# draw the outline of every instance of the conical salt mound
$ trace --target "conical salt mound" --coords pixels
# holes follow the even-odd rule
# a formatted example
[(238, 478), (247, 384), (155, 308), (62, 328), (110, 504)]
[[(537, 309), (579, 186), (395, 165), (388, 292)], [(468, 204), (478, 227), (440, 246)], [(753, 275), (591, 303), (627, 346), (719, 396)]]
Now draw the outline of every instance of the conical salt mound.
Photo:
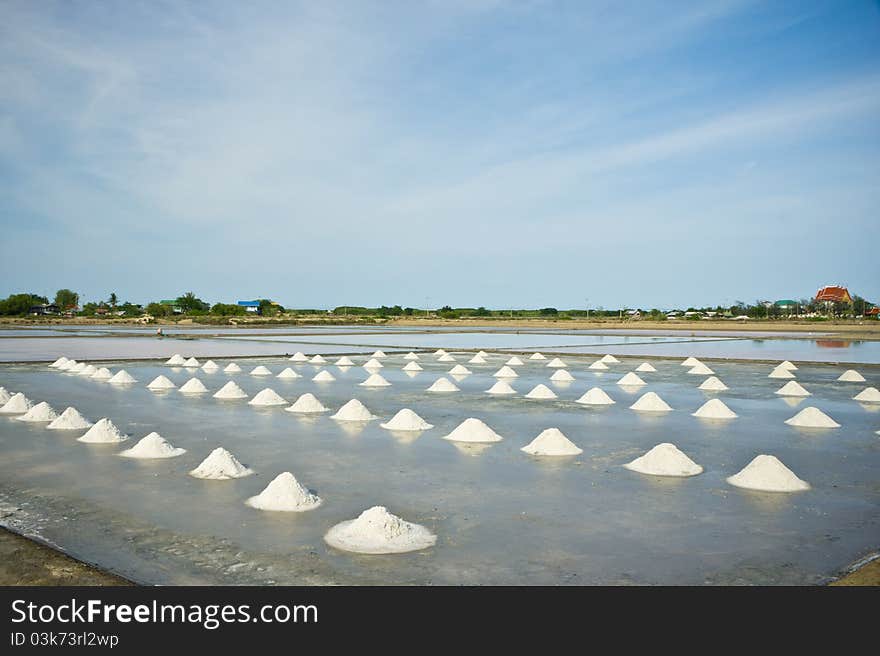
[(869, 403), (880, 403), (880, 390), (873, 387), (868, 387), (852, 398), (857, 401)]
[(796, 381), (790, 381), (774, 393), (778, 395), (794, 397), (804, 397), (811, 396), (811, 393), (802, 386)]
[(575, 380), (575, 379), (567, 370), (563, 369), (558, 369), (550, 378), (550, 380), (556, 382), (571, 382)]
[(468, 359), (468, 363), (475, 364), (486, 364), (486, 359), (478, 354), (474, 356), (469, 360)]
[(61, 356), (48, 366), (52, 368), (57, 368), (64, 364), (65, 364), (70, 360), (64, 356)]
[(268, 486), (258, 495), (251, 497), (245, 501), (246, 505), (260, 510), (290, 512), (301, 512), (311, 510), (321, 505), (322, 499), (300, 484), (291, 472), (283, 472), (270, 482)]
[(644, 362), (638, 366), (635, 370), (637, 372), (648, 372), (648, 373), (657, 371), (655, 367), (648, 362)]
[(786, 424), (797, 427), (814, 428), (838, 428), (841, 426), (827, 415), (816, 407), (811, 406), (803, 409), (793, 417), (785, 421)]
[(134, 378), (123, 369), (118, 372), (108, 380), (109, 383), (114, 385), (131, 384), (137, 382)]
[(436, 536), (424, 526), (408, 522), (390, 513), (382, 506), (375, 506), (360, 514), (356, 519), (342, 522), (332, 527), (324, 536), (325, 542), (334, 548), (351, 552), (369, 554), (386, 554), (410, 552), (424, 549), (433, 546), (436, 542)]
[(68, 407), (60, 416), (49, 424), (47, 428), (54, 430), (79, 430), (91, 427), (94, 424), (85, 418), (73, 407)]
[(24, 394), (19, 392), (10, 397), (10, 398), (0, 409), (0, 413), (5, 414), (23, 414), (27, 412), (32, 408), (33, 404), (31, 400), (27, 398)]
[(605, 363), (600, 360), (597, 360), (591, 364), (588, 368), (592, 370), (607, 370), (610, 368)]
[(696, 411), (691, 416), (707, 419), (730, 419), (738, 417), (724, 402), (719, 399), (711, 399), (705, 403)]
[(69, 373), (77, 374), (81, 372), (88, 365), (83, 362), (77, 362), (73, 365), (64, 369)]
[(91, 376), (97, 372), (98, 368), (93, 365), (89, 364), (82, 369), (78, 373), (78, 375), (83, 376)]
[(255, 473), (240, 462), (229, 451), (219, 446), (196, 468), (190, 471), (190, 475), (196, 478), (214, 480), (225, 480), (241, 478)]
[(385, 429), (397, 431), (421, 431), (433, 428), (433, 425), (428, 423), (412, 410), (405, 408), (396, 413), (392, 419), (385, 423), (380, 423), (380, 426)]
[(513, 369), (506, 365), (493, 374), (494, 377), (499, 378), (514, 378), (519, 376)]
[(780, 367), (775, 367), (768, 376), (768, 378), (783, 379), (792, 379), (796, 376), (788, 370)]
[(315, 375), (312, 379), (315, 382), (332, 382), (336, 380), (334, 376), (330, 372), (326, 370), (322, 370)]
[(546, 367), (560, 368), (564, 368), (567, 366), (566, 363), (559, 358), (555, 358), (548, 363), (547, 363)]
[(379, 369), (384, 367), (381, 362), (374, 358), (369, 359), (363, 366), (363, 368), (368, 369)]
[(456, 358), (451, 355), (447, 353), (444, 353), (444, 354), (438, 357), (438, 361), (441, 362), (455, 362)]
[(422, 371), (423, 369), (419, 364), (414, 361), (409, 361), (403, 368), (404, 371), (414, 371), (412, 372)]
[(250, 375), (255, 376), (268, 376), (273, 374), (267, 367), (261, 365), (256, 367), (250, 371)]
[(437, 356), (441, 356), (447, 353), (443, 348), (436, 350), (433, 355)]
[(51, 422), (58, 418), (58, 416), (54, 410), (47, 402), (41, 402), (35, 405), (24, 414), (14, 418), (19, 421), (30, 422)]
[(480, 420), (475, 418), (469, 418), (464, 421), (449, 434), (442, 439), (453, 441), (480, 443), (489, 443), (501, 441), (503, 438)]
[(360, 383), (359, 382), (359, 386), (370, 387), (386, 387), (392, 385), (384, 377), (377, 373), (372, 373), (374, 374), (369, 375), (367, 379)]
[(543, 354), (539, 352), (535, 352), (528, 358), (531, 360), (546, 360), (546, 358)]
[(485, 359), (490, 355), (488, 353), (482, 350), (481, 350), (476, 354)]
[(646, 385), (645, 381), (633, 372), (629, 372), (616, 382), (621, 386), (642, 386)]
[(341, 367), (349, 366), (353, 366), (356, 364), (350, 358), (346, 356), (342, 356), (335, 362), (336, 366)]
[(593, 387), (576, 400), (577, 403), (588, 405), (610, 405), (616, 403), (605, 391), (598, 387)]
[(106, 367), (100, 368), (92, 374), (91, 378), (97, 380), (110, 380), (113, 376), (112, 372)]
[(787, 360), (779, 364), (778, 367), (793, 371), (798, 369), (798, 367), (794, 365), (794, 364)]
[(238, 373), (242, 371), (241, 367), (237, 363), (232, 362), (227, 365), (223, 370), (224, 372), (229, 373)]
[(865, 382), (865, 378), (857, 371), (851, 369), (844, 372), (837, 380), (843, 382)]
[(319, 354), (314, 355), (309, 361), (312, 364), (325, 364), (327, 361), (324, 357)]
[(293, 379), (301, 377), (300, 375), (296, 373), (293, 369), (287, 367), (276, 376), (276, 378), (283, 379)]
[(130, 448), (122, 451), (118, 455), (123, 457), (141, 459), (160, 459), (176, 457), (186, 453), (185, 449), (175, 447), (164, 439), (161, 435), (155, 432), (151, 432)]
[(378, 350), (373, 353), (371, 357), (374, 358), (380, 358), (387, 357), (387, 356), (383, 351), (379, 350)]
[(607, 354), (601, 358), (601, 361), (606, 364), (615, 364), (620, 362), (617, 358), (612, 355), (608, 354)]
[(261, 406), (270, 406), (287, 405), (287, 401), (270, 388), (265, 388), (255, 395), (252, 399), (248, 401), (248, 405)]
[(0, 406), (1, 406), (10, 400), (11, 396), (12, 396), (4, 387), (0, 386)]
[(79, 363), (74, 359), (69, 359), (67, 362), (59, 366), (58, 369), (61, 371), (68, 371)]
[(175, 366), (182, 366), (186, 360), (179, 354), (173, 354), (165, 363), (166, 365)]
[(404, 359), (409, 360), (419, 360), (419, 356), (413, 352), (408, 352), (404, 357)]
[(686, 477), (697, 475), (703, 471), (703, 467), (694, 462), (673, 444), (669, 443), (661, 443), (656, 446), (640, 457), (623, 466), (628, 469), (639, 473), (657, 476)]
[(377, 418), (357, 399), (352, 399), (341, 407), (331, 418), (341, 421), (369, 421)]
[(208, 392), (208, 390), (199, 378), (193, 377), (179, 388), (179, 392), (185, 394), (199, 394)]
[(730, 389), (720, 379), (714, 376), (711, 376), (704, 381), (699, 387), (698, 389), (705, 391), (724, 391)]
[(454, 392), (459, 391), (459, 388), (445, 377), (440, 377), (425, 391), (432, 392)]
[(518, 357), (516, 356), (512, 356), (505, 364), (509, 366), (520, 366), (524, 364), (522, 360)]
[(696, 358), (692, 356), (689, 357), (680, 364), (684, 367), (689, 367), (691, 368), (702, 363)]
[(208, 361), (204, 363), (201, 367), (203, 371), (209, 372), (218, 370), (219, 366), (212, 360), (208, 360)]
[(222, 399), (238, 399), (247, 398), (248, 395), (233, 381), (229, 381), (219, 390), (213, 395), (213, 398)]
[(694, 375), (711, 375), (715, 373), (714, 371), (704, 364), (700, 363), (687, 371), (687, 374)]
[(148, 389), (155, 390), (164, 390), (176, 388), (176, 385), (169, 379), (162, 374), (151, 381), (147, 386)]
[(558, 428), (550, 428), (541, 432), (534, 440), (524, 447), (521, 448), (522, 451), (531, 455), (542, 456), (569, 456), (581, 454), (583, 450), (570, 441)]
[(499, 380), (489, 389), (485, 391), (490, 394), (501, 395), (509, 395), (516, 394), (516, 390), (515, 390), (505, 381)]
[(91, 427), (85, 434), (78, 438), (78, 441), (88, 443), (117, 443), (127, 440), (128, 436), (122, 433), (113, 423), (109, 418), (102, 418)]
[(191, 357), (183, 363), (184, 367), (192, 368), (196, 368), (200, 366), (199, 361), (195, 357)]
[(537, 384), (530, 392), (525, 395), (525, 398), (534, 399), (553, 399), (557, 398), (556, 393), (546, 386), (542, 384)]
[(304, 393), (289, 407), (285, 409), (286, 411), (305, 414), (326, 412), (328, 410), (312, 393)]
[(636, 411), (647, 412), (667, 412), (673, 409), (654, 392), (648, 392), (638, 399), (630, 408)]
[(798, 477), (780, 461), (776, 457), (769, 455), (758, 455), (740, 472), (726, 479), (729, 484), (742, 488), (768, 492), (791, 492), (809, 490), (810, 485)]
[(308, 357), (301, 352), (297, 352), (289, 358), (289, 361), (296, 362), (308, 362)]
[(472, 372), (461, 364), (457, 364), (451, 369), (447, 372), (452, 375), (465, 376), (470, 375)]

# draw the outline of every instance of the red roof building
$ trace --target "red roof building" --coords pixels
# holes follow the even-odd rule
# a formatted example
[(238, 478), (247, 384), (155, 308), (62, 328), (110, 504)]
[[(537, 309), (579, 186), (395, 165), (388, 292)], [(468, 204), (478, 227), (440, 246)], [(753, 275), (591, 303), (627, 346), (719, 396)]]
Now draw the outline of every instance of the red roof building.
[(815, 298), (818, 301), (852, 303), (852, 299), (847, 289), (848, 288), (837, 286), (825, 286), (818, 291)]

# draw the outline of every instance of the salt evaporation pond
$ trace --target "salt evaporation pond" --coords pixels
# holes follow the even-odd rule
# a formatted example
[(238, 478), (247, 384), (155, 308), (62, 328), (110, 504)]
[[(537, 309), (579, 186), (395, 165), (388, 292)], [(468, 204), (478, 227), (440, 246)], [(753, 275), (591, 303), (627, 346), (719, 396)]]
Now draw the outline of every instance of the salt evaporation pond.
[[(191, 377), (190, 372), (161, 364), (91, 360), (116, 371), (123, 367), (142, 384), (117, 386), (37, 365), (0, 366), (0, 385), (60, 410), (72, 405), (90, 419), (109, 417), (124, 434), (138, 437), (156, 431), (187, 452), (177, 458), (145, 461), (114, 456), (128, 445), (87, 445), (76, 442), (83, 431), (56, 431), (0, 416), (0, 493), (5, 525), (43, 537), (66, 551), (142, 582), (162, 584), (632, 584), (818, 584), (880, 546), (880, 438), (880, 408), (851, 399), (863, 387), (880, 385), (879, 368), (860, 365), (866, 385), (835, 382), (846, 367), (798, 364), (797, 379), (814, 394), (808, 399), (779, 397), (780, 381), (767, 378), (768, 364), (712, 362), (711, 367), (730, 390), (707, 393), (696, 388), (704, 378), (690, 375), (676, 360), (653, 360), (657, 372), (644, 375), (647, 385), (632, 392), (615, 384), (645, 358), (624, 358), (605, 372), (587, 370), (596, 357), (564, 356), (575, 382), (554, 389), (559, 398), (543, 400), (485, 394), (503, 357), (496, 354), (462, 381), (455, 395), (424, 392), (450, 365), (423, 356), (424, 372), (402, 372), (406, 359), (388, 350), (382, 374), (392, 387), (364, 388), (362, 368), (334, 372), (337, 382), (323, 386), (307, 377), (272, 380), (272, 387), (288, 401), (310, 391), (331, 411), (310, 416), (214, 399), (211, 395), (232, 377), (251, 398), (267, 385), (260, 377), (216, 373), (202, 377), (210, 392), (197, 397), (150, 392), (144, 384), (163, 374), (179, 386)], [(438, 535), (436, 545), (418, 553), (357, 557), (328, 547), (322, 538), (332, 526), (358, 516), (368, 505), (381, 505)], [(325, 501), (309, 513), (262, 513), (244, 505), (282, 471), (292, 471)], [(725, 482), (760, 454), (773, 454), (813, 488), (793, 495), (737, 489)], [(706, 470), (698, 476), (677, 480), (634, 474), (622, 466), (663, 442), (672, 442)], [(187, 475), (220, 444), (256, 473), (230, 482), (200, 480)], [(533, 458), (519, 450), (551, 426), (557, 428), (585, 452), (569, 458)], [(467, 417), (478, 417), (505, 439), (492, 445), (464, 445), (443, 439)], [(798, 429), (783, 423), (806, 405), (816, 405), (842, 425), (835, 430)], [(407, 407), (436, 427), (423, 433), (388, 431), (380, 425)], [(523, 392), (548, 382), (553, 369), (525, 358), (515, 385)], [(716, 396), (740, 416), (734, 421), (706, 422), (689, 414)], [(329, 417), (354, 397), (381, 419), (369, 422), (338, 422)], [(657, 393), (675, 410), (657, 415), (628, 409), (647, 390)], [(252, 358), (246, 365), (310, 373), (314, 368), (278, 358)], [(617, 402), (610, 406), (585, 406), (574, 401), (592, 386), (600, 386)]]

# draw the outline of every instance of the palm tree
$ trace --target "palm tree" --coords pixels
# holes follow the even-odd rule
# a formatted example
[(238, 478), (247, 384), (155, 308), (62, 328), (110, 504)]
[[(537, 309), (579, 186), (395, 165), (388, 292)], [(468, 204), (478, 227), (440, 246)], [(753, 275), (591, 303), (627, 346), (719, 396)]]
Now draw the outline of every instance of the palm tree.
[(109, 304), (115, 309), (117, 305), (118, 300), (117, 296), (114, 291), (110, 296), (108, 300), (109, 300)]

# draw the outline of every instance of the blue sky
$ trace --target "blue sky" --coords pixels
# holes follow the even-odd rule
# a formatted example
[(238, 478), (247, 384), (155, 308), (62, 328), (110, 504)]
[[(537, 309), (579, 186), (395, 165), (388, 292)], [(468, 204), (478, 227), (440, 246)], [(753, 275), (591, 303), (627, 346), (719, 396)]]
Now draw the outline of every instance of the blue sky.
[(139, 303), (191, 291), (212, 302), (269, 296), (291, 307), (392, 304), (506, 307), (668, 307), (808, 296), (824, 284), (841, 283), (871, 300), (880, 301), (880, 10), (876, 2), (759, 2), (750, 0), (569, 2), (466, 0), (414, 2), (0, 2), (0, 294), (71, 287), (88, 300), (116, 294)]

